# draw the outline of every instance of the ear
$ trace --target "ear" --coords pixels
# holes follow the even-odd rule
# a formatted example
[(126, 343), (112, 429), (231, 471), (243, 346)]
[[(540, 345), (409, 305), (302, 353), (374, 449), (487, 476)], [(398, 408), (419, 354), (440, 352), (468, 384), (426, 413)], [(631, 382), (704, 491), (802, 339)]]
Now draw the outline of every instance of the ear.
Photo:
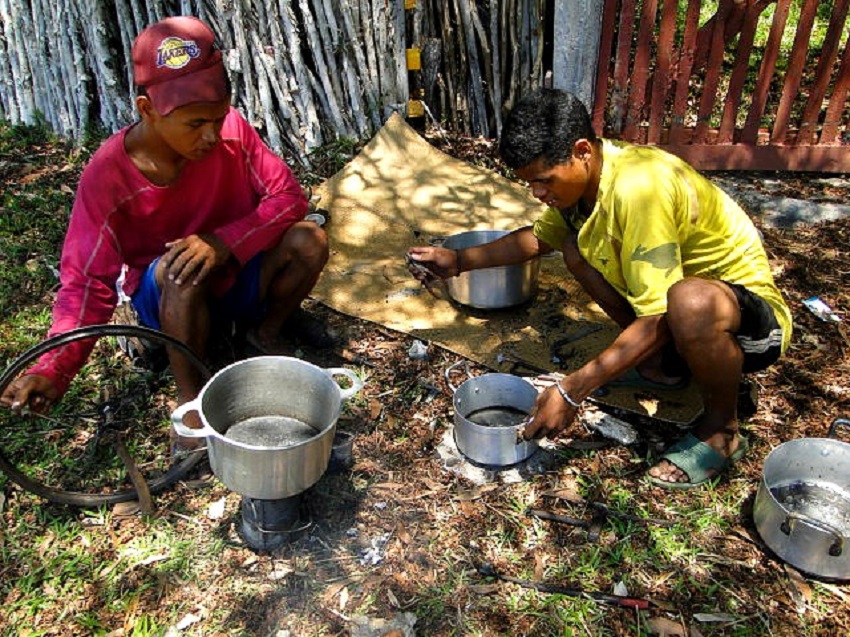
[(158, 117), (158, 112), (157, 112), (148, 96), (142, 95), (135, 98), (135, 103), (141, 119), (148, 121), (153, 118)]
[(573, 152), (573, 157), (582, 161), (589, 161), (593, 152), (593, 143), (585, 138), (580, 138), (574, 143)]

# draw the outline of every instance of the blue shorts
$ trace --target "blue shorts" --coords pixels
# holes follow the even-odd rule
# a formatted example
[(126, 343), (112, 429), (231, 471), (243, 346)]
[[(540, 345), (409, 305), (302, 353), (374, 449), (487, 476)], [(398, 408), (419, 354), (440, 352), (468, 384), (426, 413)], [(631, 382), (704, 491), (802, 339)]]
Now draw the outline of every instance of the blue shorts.
[[(264, 313), (264, 304), (260, 298), (260, 277), (263, 252), (255, 256), (240, 270), (234, 283), (222, 297), (213, 299), (211, 304), (212, 318), (213, 322), (239, 320), (258, 321)], [(155, 279), (155, 270), (161, 256), (152, 262), (148, 267), (131, 299), (132, 304), (142, 325), (159, 330), (161, 326), (159, 316), (161, 293)]]

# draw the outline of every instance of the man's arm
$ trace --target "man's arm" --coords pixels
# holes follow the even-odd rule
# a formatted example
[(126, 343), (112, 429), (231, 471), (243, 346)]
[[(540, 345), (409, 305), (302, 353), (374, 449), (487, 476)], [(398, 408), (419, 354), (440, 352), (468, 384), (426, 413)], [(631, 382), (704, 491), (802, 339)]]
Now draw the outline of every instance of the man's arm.
[(277, 243), (288, 228), (305, 217), (308, 207), (306, 195), (288, 166), (266, 146), (257, 133), (239, 113), (231, 109), (225, 134), (237, 137), (243, 151), (251, 186), (258, 195), (259, 203), (252, 212), (215, 230), (214, 235), (219, 238), (238, 262), (244, 264), (258, 253), (271, 247)]
[[(409, 252), (412, 261), (422, 265), (429, 271), (440, 278), (446, 278), (458, 275), (462, 272), (490, 267), (522, 263), (540, 255), (550, 252), (552, 248), (538, 239), (533, 233), (531, 227), (524, 227), (508, 234), (492, 242), (459, 250), (452, 250), (440, 247), (412, 247)], [(411, 272), (419, 278), (417, 271), (411, 268)]]
[(636, 317), (634, 310), (628, 302), (604, 277), (601, 273), (590, 265), (584, 257), (580, 254), (577, 243), (577, 236), (576, 232), (569, 232), (562, 246), (562, 250), (567, 268), (582, 287), (611, 319), (624, 329), (634, 321)]
[[(106, 323), (110, 320), (117, 301), (116, 283), (120, 274), (123, 261), (108, 220), (114, 205), (109, 188), (104, 186), (90, 164), (81, 177), (63, 247), (60, 264), (61, 284), (52, 311), (52, 324), (48, 332), (48, 338), (83, 326)], [(19, 391), (6, 402), (17, 402), (35, 409), (42, 398), (50, 402), (57, 400), (63, 395), (71, 381), (85, 362), (95, 343), (94, 338), (74, 342), (45, 354), (26, 372), (23, 378), (34, 375), (47, 380), (47, 384), (39, 380), (25, 385), (13, 384)]]
[[(664, 314), (637, 318), (619, 334), (610, 346), (578, 370), (560, 381), (561, 389), (577, 404), (584, 400), (597, 388), (618, 377), (623, 373), (659, 351), (671, 338)], [(525, 438), (554, 437), (573, 421), (578, 407), (567, 402), (556, 388), (552, 387), (544, 391), (538, 399), (532, 419), (525, 429)]]

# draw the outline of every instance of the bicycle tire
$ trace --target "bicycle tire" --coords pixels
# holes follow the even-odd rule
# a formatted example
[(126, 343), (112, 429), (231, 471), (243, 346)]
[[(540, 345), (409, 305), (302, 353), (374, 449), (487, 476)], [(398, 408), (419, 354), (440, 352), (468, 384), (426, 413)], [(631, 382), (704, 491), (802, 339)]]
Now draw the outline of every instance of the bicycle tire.
[[(143, 326), (124, 324), (102, 324), (78, 328), (50, 338), (28, 349), (9, 365), (0, 377), (0, 394), (27, 368), (44, 354), (78, 341), (95, 338), (99, 340), (104, 337), (130, 337), (143, 338), (178, 350), (200, 371), (206, 381), (211, 375), (210, 369), (193, 351), (180, 341), (157, 330)], [(0, 448), (0, 469), (14, 482), (24, 489), (55, 503), (86, 507), (95, 507), (133, 500), (139, 496), (135, 487), (122, 488), (110, 493), (92, 493), (51, 486), (27, 473), (10, 460), (5, 449)], [(184, 458), (170, 466), (166, 472), (146, 483), (151, 494), (159, 493), (185, 476), (206, 455), (201, 451), (190, 453)]]

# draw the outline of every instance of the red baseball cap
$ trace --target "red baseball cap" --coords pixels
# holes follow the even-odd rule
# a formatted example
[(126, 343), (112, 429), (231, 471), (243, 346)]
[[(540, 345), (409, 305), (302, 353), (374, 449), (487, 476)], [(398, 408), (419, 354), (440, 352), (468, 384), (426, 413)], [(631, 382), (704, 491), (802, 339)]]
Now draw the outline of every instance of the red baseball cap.
[(219, 102), (229, 95), (229, 91), (221, 53), (215, 46), (215, 35), (205, 23), (195, 17), (182, 16), (167, 18), (144, 29), (135, 40), (132, 51), (135, 84), (144, 88), (157, 111), (164, 116), (179, 107), (196, 102)]

